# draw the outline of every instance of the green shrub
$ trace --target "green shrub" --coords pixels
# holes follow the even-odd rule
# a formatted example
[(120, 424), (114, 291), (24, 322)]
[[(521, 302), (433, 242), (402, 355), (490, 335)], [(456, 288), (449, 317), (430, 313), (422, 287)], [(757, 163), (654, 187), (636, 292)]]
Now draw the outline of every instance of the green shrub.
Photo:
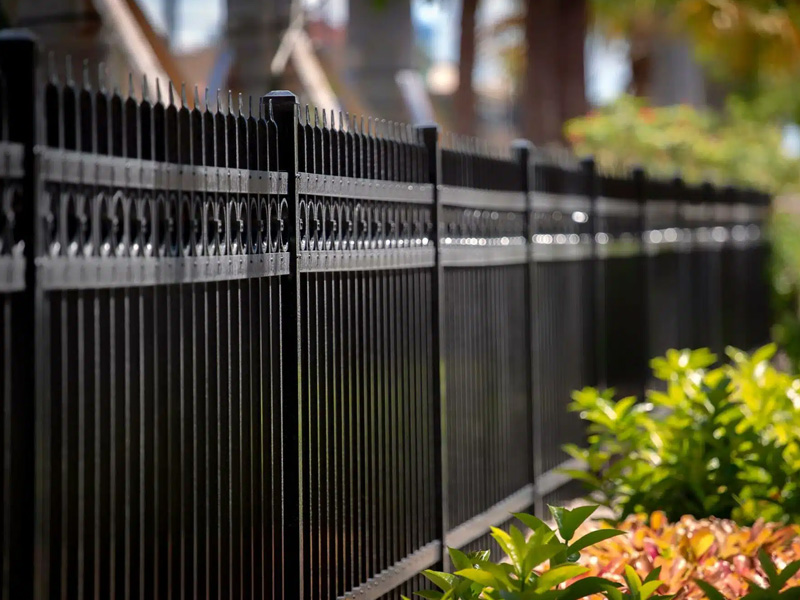
[(533, 532), (527, 537), (513, 524), (508, 532), (492, 527), (492, 535), (505, 555), (505, 561), (497, 563), (490, 561), (488, 552), (465, 553), (453, 548), (448, 549), (456, 573), (427, 570), (423, 574), (440, 589), (417, 592), (418, 596), (432, 600), (575, 600), (600, 593), (611, 600), (645, 600), (664, 597), (654, 595), (661, 583), (658, 579), (659, 571), (653, 571), (643, 582), (632, 568), (626, 573), (627, 591), (620, 589), (619, 585), (600, 577), (582, 577), (590, 569), (577, 564), (581, 550), (623, 533), (614, 529), (601, 529), (589, 532), (572, 542), (576, 530), (595, 512), (596, 506), (583, 506), (572, 510), (550, 507), (558, 529), (558, 535), (544, 522), (529, 513), (514, 515)]
[(713, 369), (716, 357), (707, 350), (670, 350), (665, 357), (651, 360), (654, 375), (666, 383), (666, 391), (649, 391), (645, 403), (630, 397), (614, 401), (613, 392), (587, 388), (575, 393), (570, 408), (588, 422), (588, 447), (566, 446), (566, 451), (585, 462), (589, 470), (567, 472), (587, 484), (595, 500), (614, 509), (620, 520), (630, 514), (663, 510), (673, 522), (688, 513), (698, 518), (714, 516), (748, 524), (760, 517), (773, 521), (800, 522), (800, 488), (796, 474), (800, 468), (800, 381), (776, 370), (770, 363), (776, 347), (769, 345), (751, 355), (729, 348), (731, 363)]

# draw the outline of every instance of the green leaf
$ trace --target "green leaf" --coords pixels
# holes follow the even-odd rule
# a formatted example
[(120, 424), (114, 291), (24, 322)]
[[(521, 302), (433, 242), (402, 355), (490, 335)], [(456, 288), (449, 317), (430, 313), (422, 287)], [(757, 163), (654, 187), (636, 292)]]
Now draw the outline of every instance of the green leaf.
[(642, 584), (640, 592), (640, 596), (641, 600), (648, 600), (663, 583), (663, 582), (657, 580), (655, 581), (650, 581)]
[(536, 531), (540, 528), (545, 528), (550, 531), (550, 528), (542, 520), (535, 516), (530, 514), (524, 513), (515, 513), (512, 515), (519, 520), (532, 531)]
[(774, 587), (777, 589), (781, 589), (785, 586), (789, 579), (797, 573), (800, 568), (800, 560), (796, 560), (788, 564), (781, 572), (777, 577), (777, 581)]
[(569, 553), (579, 552), (588, 547), (608, 539), (625, 534), (623, 531), (615, 529), (600, 529), (586, 534), (569, 546), (568, 551)]
[(579, 507), (570, 510), (560, 507), (547, 506), (556, 521), (560, 535), (565, 542), (569, 542), (572, 538), (577, 528), (595, 512), (598, 506), (592, 505)]
[(455, 575), (448, 573), (429, 570), (425, 570), (422, 574), (430, 581), (444, 591), (448, 591), (454, 587), (458, 581), (457, 577)]
[(645, 579), (643, 583), (648, 583), (652, 581), (658, 580), (660, 577), (662, 567), (660, 566), (650, 571), (650, 572)]
[(639, 594), (641, 590), (642, 584), (641, 580), (636, 572), (630, 565), (626, 565), (624, 578), (628, 584), (630, 590), (635, 594)]
[(617, 585), (612, 582), (599, 577), (586, 577), (575, 582), (562, 591), (559, 600), (578, 600), (594, 594), (604, 593), (609, 600), (623, 600), (623, 594), (617, 589)]
[(454, 567), (457, 570), (469, 568), (473, 567), (475, 563), (463, 552), (455, 548), (448, 547), (448, 552)]
[(533, 546), (529, 545), (525, 560), (525, 572), (529, 571), (550, 559), (563, 550), (564, 544), (554, 540), (545, 544), (537, 544)]
[(483, 569), (469, 568), (458, 571), (454, 574), (484, 586), (491, 587), (499, 587), (499, 583), (493, 575)]
[(535, 591), (540, 592), (554, 588), (562, 583), (587, 572), (589, 568), (578, 565), (561, 565), (545, 572), (540, 576), (536, 582)]
[(712, 585), (702, 580), (697, 579), (695, 582), (707, 596), (709, 600), (729, 600)]
[(479, 568), (489, 573), (497, 581), (497, 585), (503, 588), (512, 589), (512, 584), (508, 576), (509, 572), (513, 572), (515, 570), (509, 565), (504, 563), (498, 564), (489, 561), (479, 563)]
[[(415, 595), (424, 598), (428, 600), (441, 600), (443, 597), (443, 593), (439, 591), (433, 590), (424, 590), (416, 592), (415, 591)], [(406, 600), (410, 599), (404, 597)]]
[(757, 554), (762, 568), (764, 571), (770, 584), (771, 588), (775, 586), (778, 580), (778, 576), (776, 568), (769, 555), (763, 548), (760, 547)]
[(508, 557), (518, 572), (521, 572), (522, 566), (522, 557), (510, 535), (510, 534), (501, 529), (495, 527), (491, 527), (491, 535), (496, 541), (503, 551)]

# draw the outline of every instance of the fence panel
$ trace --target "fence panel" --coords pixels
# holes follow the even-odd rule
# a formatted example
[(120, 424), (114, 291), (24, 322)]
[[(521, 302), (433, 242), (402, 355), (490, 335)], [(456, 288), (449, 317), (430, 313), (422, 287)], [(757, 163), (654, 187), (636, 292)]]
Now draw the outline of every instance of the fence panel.
[(683, 226), (676, 192), (681, 189), (679, 181), (649, 180), (645, 188), (643, 246), (647, 259), (647, 291), (646, 295), (649, 337), (647, 356), (661, 356), (670, 348), (683, 348), (688, 346), (687, 308), (689, 304), (686, 255), (690, 249), (688, 233)]
[(753, 192), (646, 180), (643, 175), (598, 175), (591, 163), (540, 155), (525, 145), (501, 154), (472, 139), (454, 138), (440, 146), (438, 130), (304, 111), (290, 92), (273, 92), (255, 102), (234, 95), (177, 94), (171, 85), (129, 80), (124, 93), (88, 64), (78, 77), (52, 64), (39, 86), (36, 43), (22, 33), (0, 33), (0, 446), (4, 463), (0, 488), (0, 598), (257, 597), (275, 600), (348, 598), (397, 600), (424, 585), (418, 571), (447, 562), (443, 547), (487, 548), (489, 526), (508, 526), (510, 512), (569, 499), (579, 492), (557, 468), (571, 465), (560, 446), (583, 439), (582, 421), (566, 409), (571, 390), (587, 385), (613, 385), (622, 393), (640, 393), (649, 356), (672, 346), (757, 345), (767, 334), (764, 225), (768, 198)]
[(436, 493), (436, 377), (433, 344), (433, 191), (428, 181), (427, 154), (417, 131), (394, 123), (344, 121), (342, 115), (306, 111), (298, 121), (298, 244), (300, 371), (303, 566), (306, 597), (320, 600), (335, 597), (376, 597), (439, 560), (441, 549), (434, 508)]
[(440, 258), (444, 271), (443, 295), (445, 299), (443, 323), (448, 466), (448, 532), (445, 540), (448, 546), (462, 547), (506, 519), (509, 513), (527, 509), (533, 502), (530, 393), (529, 389), (530, 351), (528, 344), (527, 220), (522, 168), (517, 158), (488, 149), (475, 140), (450, 136), (441, 149), (440, 222)]
[(108, 92), (102, 71), (95, 83), (86, 69), (80, 86), (73, 82), (68, 63), (64, 84), (52, 70), (44, 94), (45, 140), (40, 152), (43, 191), (40, 197), (42, 255), (39, 261), (43, 329), (40, 415), (43, 449), (40, 458), (46, 484), (41, 496), (41, 559), (37, 576), (43, 596), (74, 597), (133, 595), (192, 597), (203, 595), (282, 597), (281, 387), (281, 275), (289, 271), (278, 208), (287, 183), (269, 153), (276, 143), (265, 116), (244, 111), (243, 101), (200, 105), (197, 90), (191, 110), (184, 91), (179, 105), (170, 86), (166, 103), (157, 82), (154, 103), (144, 81), (141, 100)]
[(641, 395), (644, 385), (648, 346), (646, 302), (644, 293), (646, 280), (642, 250), (642, 234), (643, 214), (640, 173), (639, 177), (603, 175), (599, 176), (599, 195), (595, 203), (596, 232), (597, 278), (602, 315), (600, 344), (605, 348), (599, 379), (605, 386), (615, 388), (620, 396)]
[[(550, 474), (567, 459), (561, 448), (564, 443), (580, 443), (584, 433), (579, 415), (566, 411), (572, 391), (595, 383), (595, 323), (593, 241), (594, 219), (587, 172), (573, 161), (555, 162), (539, 156), (532, 165), (533, 183), (529, 201), (533, 212), (531, 273), (533, 290), (532, 306), (534, 353), (533, 392), (535, 435), (535, 479), (539, 488), (551, 478)], [(542, 495), (551, 491), (542, 489)]]

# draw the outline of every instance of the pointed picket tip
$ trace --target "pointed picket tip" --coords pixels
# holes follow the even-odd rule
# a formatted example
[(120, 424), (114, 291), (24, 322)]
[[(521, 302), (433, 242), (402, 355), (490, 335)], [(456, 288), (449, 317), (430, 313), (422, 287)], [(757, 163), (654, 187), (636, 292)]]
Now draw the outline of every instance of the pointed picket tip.
[(88, 90), (92, 88), (91, 87), (89, 72), (89, 62), (88, 58), (83, 60), (82, 77), (82, 82), (84, 89)]
[(149, 102), (149, 88), (147, 75), (145, 74), (142, 81), (142, 102)]
[(193, 101), (194, 107), (193, 105), (194, 110), (198, 110), (199, 112), (200, 108), (201, 104), (200, 105), (199, 89), (197, 85), (195, 85), (194, 88), (194, 103)]
[(58, 72), (56, 67), (55, 54), (53, 51), (50, 51), (48, 55), (48, 78), (50, 83), (55, 84), (59, 83)]
[(161, 91), (160, 80), (157, 76), (155, 80), (156, 93), (156, 97), (157, 103), (161, 104), (162, 102), (162, 96)]

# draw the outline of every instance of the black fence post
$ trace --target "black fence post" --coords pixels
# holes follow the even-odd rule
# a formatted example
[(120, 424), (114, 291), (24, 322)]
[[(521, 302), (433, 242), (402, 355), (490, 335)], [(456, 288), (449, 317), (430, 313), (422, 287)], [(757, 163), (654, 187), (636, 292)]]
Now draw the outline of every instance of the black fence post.
[(590, 305), (592, 318), (590, 342), (587, 347), (591, 349), (590, 366), (589, 371), (591, 384), (602, 388), (607, 384), (606, 361), (606, 342), (604, 298), (604, 277), (602, 271), (603, 264), (598, 254), (597, 245), (597, 179), (596, 164), (593, 157), (582, 159), (581, 164), (585, 188), (585, 195), (589, 198), (590, 207), (589, 218), (591, 242), (591, 256), (590, 260), (592, 264), (588, 301)]
[(24, 264), (11, 264), (11, 269), (24, 268), (24, 288), (5, 295), (0, 292), (0, 325), (7, 327), (5, 336), (10, 337), (12, 347), (3, 349), (4, 340), (0, 340), (0, 352), (4, 357), (0, 380), (11, 379), (0, 386), (0, 397), (3, 401), (3, 468), (2, 573), (0, 577), (0, 597), (15, 599), (34, 597), (34, 562), (42, 559), (33, 555), (38, 548), (34, 541), (34, 511), (39, 498), (35, 492), (45, 477), (37, 450), (42, 438), (36, 419), (42, 391), (35, 373), (36, 357), (36, 341), (41, 334), (36, 314), (39, 299), (36, 289), (36, 273), (34, 261), (36, 252), (36, 210), (38, 179), (33, 149), (37, 141), (37, 122), (39, 103), (37, 93), (38, 45), (33, 35), (25, 31), (8, 30), (0, 33), (0, 138), (16, 147), (9, 147), (7, 157), (0, 149), (0, 160), (12, 161), (12, 154), (21, 159), (21, 179), (15, 180), (0, 200), (0, 206), (12, 231), (12, 262), (22, 252)]
[(282, 500), (284, 517), (282, 546), (283, 564), (284, 598), (304, 598), (302, 475), (302, 439), (300, 431), (301, 412), (299, 386), (302, 379), (301, 368), (299, 302), (300, 287), (297, 261), (298, 253), (297, 175), (298, 155), (297, 143), (298, 121), (298, 104), (295, 95), (287, 91), (274, 91), (261, 98), (261, 109), (265, 115), (272, 115), (277, 126), (278, 150), (278, 166), (287, 176), (286, 200), (287, 204), (284, 235), (288, 241), (289, 263), (289, 273), (283, 279), (282, 312), (283, 319), (281, 340), (282, 390), (282, 420), (281, 427), (283, 496)]
[(444, 269), (441, 258), (442, 217), (438, 189), (441, 173), (441, 156), (439, 144), (439, 129), (437, 125), (425, 125), (417, 128), (427, 152), (427, 182), (433, 185), (432, 234), (436, 250), (436, 261), (432, 287), (433, 329), (432, 333), (433, 347), (432, 366), (434, 377), (434, 398), (438, 405), (434, 409), (435, 420), (434, 429), (434, 446), (436, 454), (434, 462), (434, 475), (436, 488), (434, 512), (435, 520), (439, 527), (438, 537), (442, 544), (442, 568), (446, 568), (449, 561), (446, 544), (446, 537), (449, 527), (447, 520), (448, 514), (448, 481), (446, 411), (446, 382), (444, 368), (444, 340), (441, 329), (442, 316), (444, 312)]

